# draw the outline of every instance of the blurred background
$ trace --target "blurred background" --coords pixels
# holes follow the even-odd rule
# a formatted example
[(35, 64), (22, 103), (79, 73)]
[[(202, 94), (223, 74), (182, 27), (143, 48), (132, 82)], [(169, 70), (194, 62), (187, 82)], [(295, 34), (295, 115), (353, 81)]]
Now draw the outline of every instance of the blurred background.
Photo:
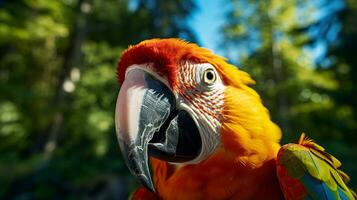
[(0, 199), (126, 199), (137, 185), (136, 180), (131, 176), (122, 160), (116, 139), (113, 119), (118, 86), (116, 81), (115, 68), (121, 52), (131, 44), (153, 37), (178, 37), (194, 42), (230, 59), (230, 62), (249, 72), (258, 83), (253, 87), (261, 94), (265, 104), (271, 112), (272, 118), (284, 131), (283, 143), (296, 141), (301, 132), (305, 132), (342, 161), (342, 167), (352, 178), (350, 185), (356, 190), (357, 184), (357, 0), (321, 0), (317, 1), (301, 0), (155, 0), (0, 0)]

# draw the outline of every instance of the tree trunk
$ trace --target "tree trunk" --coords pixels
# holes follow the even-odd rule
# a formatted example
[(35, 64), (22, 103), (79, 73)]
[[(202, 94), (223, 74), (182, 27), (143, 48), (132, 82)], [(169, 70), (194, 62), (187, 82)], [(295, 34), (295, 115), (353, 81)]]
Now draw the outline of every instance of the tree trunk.
[(64, 85), (66, 81), (70, 81), (69, 78), (71, 71), (80, 58), (80, 50), (84, 40), (86, 36), (86, 17), (91, 7), (90, 0), (79, 0), (76, 6), (76, 13), (72, 30), (70, 34), (69, 45), (65, 53), (62, 67), (59, 73), (58, 82), (55, 89), (56, 93), (51, 103), (52, 107), (57, 108), (52, 121), (48, 128), (46, 128), (44, 135), (48, 135), (47, 141), (44, 145), (44, 150), (43, 154), (45, 159), (50, 159), (54, 150), (55, 150), (60, 132), (63, 124), (65, 106), (68, 104), (68, 95), (65, 89)]
[[(266, 14), (269, 21), (269, 28), (268, 26), (270, 37), (271, 35), (271, 48), (272, 64), (271, 62), (272, 68), (274, 85), (276, 86), (279, 85), (284, 84), (285, 80), (283, 67), (283, 62), (281, 56), (281, 50), (278, 44), (278, 42), (276, 38), (276, 34), (279, 30), (275, 27), (274, 21), (271, 19), (273, 18), (269, 12), (270, 10), (269, 11), (270, 6), (266, 4)], [(289, 109), (288, 100), (286, 95), (280, 91), (279, 91), (276, 96), (278, 105), (277, 104), (278, 114), (278, 118), (279, 124), (283, 131), (285, 136), (289, 136), (291, 134), (291, 130), (289, 116)]]

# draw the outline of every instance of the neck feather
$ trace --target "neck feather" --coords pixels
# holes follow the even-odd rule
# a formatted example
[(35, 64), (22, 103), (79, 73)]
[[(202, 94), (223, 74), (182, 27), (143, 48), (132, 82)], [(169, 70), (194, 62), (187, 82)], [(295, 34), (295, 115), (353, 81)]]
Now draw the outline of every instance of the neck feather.
[(224, 98), (225, 106), (223, 112), (223, 121), (221, 131), (223, 147), (227, 150), (226, 151), (231, 153), (234, 158), (246, 165), (258, 166), (262, 164), (267, 160), (274, 159), (280, 146), (279, 143), (281, 136), (280, 128), (270, 120), (269, 112), (263, 105), (259, 96), (255, 91), (247, 86), (243, 86), (240, 88), (227, 86), (225, 93), (225, 100)]
[(225, 106), (223, 112), (223, 121), (221, 129), (222, 141), (222, 147), (215, 152), (212, 156), (198, 164), (181, 166), (176, 168), (172, 165), (164, 161), (152, 159), (152, 167), (156, 186), (161, 197), (165, 199), (276, 199), (283, 199), (276, 173), (275, 162), (278, 150), (280, 147), (279, 142), (281, 135), (280, 129), (270, 119), (268, 111), (263, 105), (257, 93), (245, 85), (240, 88), (227, 86), (225, 93)]

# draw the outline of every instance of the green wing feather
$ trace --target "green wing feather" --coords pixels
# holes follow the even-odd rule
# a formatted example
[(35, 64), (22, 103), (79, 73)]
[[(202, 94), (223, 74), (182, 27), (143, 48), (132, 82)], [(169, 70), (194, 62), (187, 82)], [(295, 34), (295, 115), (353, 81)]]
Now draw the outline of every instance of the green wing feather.
[[(341, 165), (341, 162), (331, 155), (326, 152), (325, 149), (311, 140), (306, 138), (303, 133), (298, 143), (299, 144), (288, 144), (281, 147), (278, 156), (278, 166), (287, 170), (288, 175), (301, 183), (305, 187), (307, 199), (356, 199), (356, 194), (345, 185), (349, 181), (349, 177), (345, 173), (338, 169)], [(279, 179), (282, 185), (284, 180), (279, 175)]]

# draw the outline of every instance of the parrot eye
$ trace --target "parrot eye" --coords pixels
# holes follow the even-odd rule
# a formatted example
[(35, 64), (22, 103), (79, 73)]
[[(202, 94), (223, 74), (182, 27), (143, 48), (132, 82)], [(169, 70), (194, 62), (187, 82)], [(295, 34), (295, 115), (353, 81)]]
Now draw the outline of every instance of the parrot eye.
[(214, 83), (216, 79), (216, 75), (213, 69), (207, 69), (204, 71), (203, 78), (204, 83), (209, 84), (209, 85)]

